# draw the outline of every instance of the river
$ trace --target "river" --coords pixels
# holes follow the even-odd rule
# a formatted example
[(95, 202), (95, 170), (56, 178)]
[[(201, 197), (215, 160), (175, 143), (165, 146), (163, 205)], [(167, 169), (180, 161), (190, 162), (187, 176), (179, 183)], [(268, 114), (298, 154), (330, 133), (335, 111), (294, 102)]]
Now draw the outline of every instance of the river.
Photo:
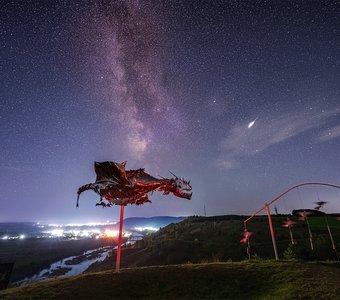
[(83, 273), (89, 266), (98, 261), (102, 261), (109, 256), (112, 252), (113, 246), (108, 246), (86, 251), (81, 255), (68, 257), (61, 260), (53, 263), (47, 268), (42, 270), (38, 273), (30, 277), (27, 277), (12, 284), (16, 285), (21, 285), (37, 281), (45, 280), (51, 278), (71, 276), (77, 275)]

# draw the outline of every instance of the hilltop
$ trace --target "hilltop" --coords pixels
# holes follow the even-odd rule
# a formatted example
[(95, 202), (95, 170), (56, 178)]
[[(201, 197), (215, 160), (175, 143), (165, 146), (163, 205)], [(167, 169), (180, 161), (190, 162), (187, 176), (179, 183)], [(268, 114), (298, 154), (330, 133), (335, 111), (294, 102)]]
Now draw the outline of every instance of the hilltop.
[[(150, 227), (157, 228), (163, 227), (171, 223), (176, 223), (181, 221), (185, 219), (187, 217), (182, 217), (162, 216), (156, 216), (154, 217), (131, 217), (124, 219), (124, 220), (123, 224), (124, 228), (129, 228), (131, 229), (135, 227)], [(118, 229), (119, 221), (116, 225)]]
[[(246, 244), (239, 243), (244, 227), (243, 221), (247, 217), (234, 215), (203, 217), (196, 216), (189, 217), (179, 223), (167, 225), (156, 232), (145, 236), (143, 240), (137, 242), (133, 248), (126, 248), (122, 250), (122, 267), (137, 267), (142, 266), (190, 263), (240, 261), (248, 259)], [(323, 216), (310, 217), (309, 221), (313, 235), (314, 251), (311, 250), (306, 223), (298, 220), (296, 216), (289, 216), (298, 223), (292, 229), (296, 245), (292, 249), (296, 258), (304, 261), (317, 260), (333, 260), (337, 259), (330, 240)], [(250, 242), (251, 250), (250, 254), (252, 258), (270, 259), (274, 258), (271, 238), (268, 226), (267, 216), (260, 216), (255, 218), (247, 225), (249, 231), (253, 232)], [(288, 229), (282, 226), (287, 217), (286, 215), (273, 215), (272, 219), (276, 235), (277, 245), (280, 259), (284, 257), (284, 253), (289, 247), (291, 241)], [(328, 215), (328, 221), (333, 233), (334, 241), (338, 245), (340, 241), (340, 222), (335, 220), (336, 215)], [(91, 266), (88, 271), (102, 271), (111, 269), (115, 263), (115, 257), (111, 256), (104, 261)]]

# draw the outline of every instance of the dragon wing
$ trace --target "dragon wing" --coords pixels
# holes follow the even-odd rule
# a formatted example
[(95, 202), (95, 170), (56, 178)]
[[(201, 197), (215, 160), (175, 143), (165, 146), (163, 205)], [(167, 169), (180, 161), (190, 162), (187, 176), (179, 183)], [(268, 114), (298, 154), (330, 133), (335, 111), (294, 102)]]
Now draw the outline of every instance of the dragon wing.
[(119, 182), (119, 183), (126, 184), (128, 183), (128, 178), (127, 180), (125, 168), (126, 162), (119, 163), (110, 161), (106, 161), (104, 162), (95, 162), (94, 165), (95, 171), (97, 176), (96, 178), (96, 182), (100, 181), (104, 181), (109, 179), (113, 179)]
[(148, 185), (159, 184), (165, 180), (161, 180), (154, 177), (145, 172), (144, 169), (138, 169), (136, 170), (128, 170), (126, 171), (126, 175), (128, 179), (130, 182), (134, 182), (135, 184), (144, 185)]

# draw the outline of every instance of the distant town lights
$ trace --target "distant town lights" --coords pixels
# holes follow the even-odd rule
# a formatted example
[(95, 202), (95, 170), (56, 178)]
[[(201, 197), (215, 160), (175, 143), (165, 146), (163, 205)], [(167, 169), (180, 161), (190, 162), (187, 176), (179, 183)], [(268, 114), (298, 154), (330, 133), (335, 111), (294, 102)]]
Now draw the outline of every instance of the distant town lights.
[(105, 231), (105, 235), (108, 237), (116, 237), (118, 236), (118, 232), (119, 231), (115, 230), (106, 229)]
[[(86, 229), (74, 228), (75, 227), (68, 228), (64, 228), (59, 225), (55, 224), (50, 230), (42, 230), (38, 236), (34, 236), (37, 238), (48, 238), (78, 239), (93, 238), (97, 239), (104, 238), (114, 238), (118, 237), (118, 230), (113, 230), (113, 228), (101, 229), (93, 227), (87, 227)], [(33, 236), (29, 233), (24, 232), (19, 234), (13, 235), (8, 234), (0, 236), (0, 240), (20, 240), (25, 239)], [(129, 231), (124, 231), (123, 236), (128, 239), (133, 233)], [(140, 230), (145, 230), (141, 226)], [(39, 228), (43, 227), (39, 224)], [(87, 224), (82, 226), (88, 226)]]
[(58, 237), (62, 237), (64, 233), (62, 229), (55, 229), (51, 231), (51, 235)]
[(134, 227), (134, 230), (139, 231), (143, 231), (147, 230), (152, 231), (158, 231), (159, 229), (160, 228), (150, 227), (146, 226), (148, 227)]
[(131, 237), (132, 235), (132, 233), (128, 232), (123, 232), (123, 236), (126, 237)]

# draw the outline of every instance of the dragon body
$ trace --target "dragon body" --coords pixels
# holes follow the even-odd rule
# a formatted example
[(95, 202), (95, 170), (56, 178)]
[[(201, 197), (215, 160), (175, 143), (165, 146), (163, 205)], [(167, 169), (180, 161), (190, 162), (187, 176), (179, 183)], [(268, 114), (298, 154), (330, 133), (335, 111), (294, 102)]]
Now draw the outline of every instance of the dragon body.
[(120, 163), (107, 161), (105, 162), (95, 162), (94, 166), (97, 177), (95, 182), (81, 186), (78, 190), (77, 207), (78, 205), (79, 197), (81, 193), (87, 190), (92, 190), (100, 196), (100, 201), (96, 205), (107, 207), (114, 205), (122, 205), (133, 204), (140, 205), (150, 201), (148, 195), (150, 192), (159, 191), (166, 195), (172, 193), (176, 196), (190, 200), (192, 196), (190, 182), (176, 176), (170, 179), (164, 178), (156, 178), (146, 173), (144, 169), (130, 170), (125, 170), (126, 162)]

